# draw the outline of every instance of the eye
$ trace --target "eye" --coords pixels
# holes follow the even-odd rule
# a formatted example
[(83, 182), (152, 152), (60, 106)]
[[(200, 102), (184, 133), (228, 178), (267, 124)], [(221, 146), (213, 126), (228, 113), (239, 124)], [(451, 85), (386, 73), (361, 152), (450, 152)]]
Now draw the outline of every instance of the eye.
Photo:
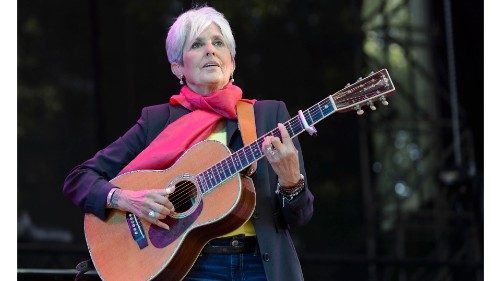
[(220, 47), (225, 46), (224, 42), (221, 40), (217, 40), (215, 41), (214, 42), (214, 46)]
[(196, 49), (202, 46), (202, 43), (198, 41), (197, 41), (193, 43), (191, 47), (191, 49)]

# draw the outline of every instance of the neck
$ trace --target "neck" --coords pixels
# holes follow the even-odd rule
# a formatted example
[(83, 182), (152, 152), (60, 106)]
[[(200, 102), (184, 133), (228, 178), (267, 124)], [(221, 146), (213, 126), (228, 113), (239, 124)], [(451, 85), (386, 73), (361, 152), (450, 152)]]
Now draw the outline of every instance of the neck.
[(187, 86), (194, 92), (198, 94), (203, 96), (207, 96), (214, 92), (223, 88), (229, 83), (227, 81), (226, 83), (220, 84), (219, 83), (211, 84), (198, 85), (189, 83), (187, 83)]

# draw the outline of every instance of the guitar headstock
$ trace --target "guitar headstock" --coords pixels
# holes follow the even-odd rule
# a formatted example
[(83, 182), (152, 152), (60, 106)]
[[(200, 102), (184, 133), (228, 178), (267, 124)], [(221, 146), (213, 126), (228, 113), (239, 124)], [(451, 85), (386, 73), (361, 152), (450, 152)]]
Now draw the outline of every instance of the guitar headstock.
[(387, 70), (386, 69), (382, 69), (376, 72), (371, 72), (370, 75), (364, 78), (359, 78), (354, 84), (348, 84), (341, 90), (333, 94), (332, 96), (338, 111), (342, 112), (345, 111), (355, 110), (359, 116), (364, 113), (362, 106), (369, 106), (371, 110), (376, 110), (374, 102), (380, 101), (384, 105), (388, 105), (386, 98), (391, 95), (395, 94), (395, 88)]

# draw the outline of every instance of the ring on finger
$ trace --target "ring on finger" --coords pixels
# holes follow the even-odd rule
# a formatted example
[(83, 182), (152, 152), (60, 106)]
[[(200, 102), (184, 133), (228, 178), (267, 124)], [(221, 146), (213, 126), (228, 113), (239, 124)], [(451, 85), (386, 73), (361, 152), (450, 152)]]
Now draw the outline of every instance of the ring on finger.
[(155, 211), (151, 210), (150, 212), (149, 210), (148, 216), (151, 218), (156, 219), (157, 215), (157, 213)]
[(276, 150), (271, 147), (272, 146), (267, 146), (266, 150), (267, 150), (268, 153), (272, 156), (274, 156), (276, 154)]

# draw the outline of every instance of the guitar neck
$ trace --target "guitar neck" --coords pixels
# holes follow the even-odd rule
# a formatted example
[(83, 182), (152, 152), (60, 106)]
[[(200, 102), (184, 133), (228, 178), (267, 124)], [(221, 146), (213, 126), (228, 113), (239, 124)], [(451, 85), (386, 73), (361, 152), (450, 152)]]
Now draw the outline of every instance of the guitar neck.
[[(343, 112), (355, 110), (359, 116), (365, 112), (360, 108), (363, 106), (368, 106), (373, 110), (375, 110), (374, 102), (379, 101), (384, 105), (388, 105), (386, 96), (394, 94), (395, 89), (389, 74), (385, 68), (374, 73), (373, 71), (368, 77), (359, 79), (353, 84), (348, 84), (341, 90), (331, 95), (302, 112), (303, 119), (298, 115), (283, 123), (292, 139), (305, 131), (304, 122), (310, 127), (337, 111)], [(270, 136), (282, 137), (278, 129), (276, 128), (260, 137), (249, 145), (245, 146), (234, 153), (198, 175), (196, 177), (203, 193), (205, 193), (224, 182), (243, 170), (254, 162), (264, 157), (261, 147), (265, 137)]]
[[(200, 185), (202, 192), (205, 193), (218, 186), (246, 168), (254, 162), (264, 157), (261, 147), (265, 137), (270, 136), (281, 137), (280, 130), (276, 128), (263, 135), (250, 144), (240, 149), (231, 155), (196, 176), (197, 180)], [(307, 109), (303, 111), (304, 118), (309, 126), (313, 125), (332, 114), (337, 110), (332, 96), (331, 95)], [(305, 131), (304, 125), (299, 115), (298, 115), (283, 123), (292, 139)]]

